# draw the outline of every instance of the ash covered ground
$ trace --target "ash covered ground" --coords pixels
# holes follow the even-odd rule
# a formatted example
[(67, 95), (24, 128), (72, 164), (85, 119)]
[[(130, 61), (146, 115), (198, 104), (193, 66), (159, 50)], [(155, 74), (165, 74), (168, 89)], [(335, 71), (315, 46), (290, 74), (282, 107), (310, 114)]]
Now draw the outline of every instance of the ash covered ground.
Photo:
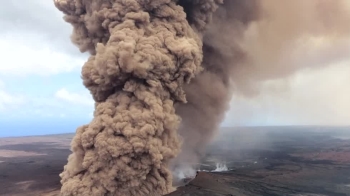
[[(315, 195), (344, 196), (350, 196), (350, 127), (255, 127), (253, 128), (223, 128), (220, 134), (212, 145), (208, 147), (206, 155), (198, 165), (200, 171), (195, 179), (169, 195), (174, 196), (194, 196), (198, 195), (225, 196), (231, 195), (240, 196), (290, 196)], [(69, 143), (74, 134), (57, 135), (15, 138), (0, 138), (0, 195), (13, 196), (39, 196), (59, 195), (60, 183), (58, 174), (62, 172), (69, 152)]]

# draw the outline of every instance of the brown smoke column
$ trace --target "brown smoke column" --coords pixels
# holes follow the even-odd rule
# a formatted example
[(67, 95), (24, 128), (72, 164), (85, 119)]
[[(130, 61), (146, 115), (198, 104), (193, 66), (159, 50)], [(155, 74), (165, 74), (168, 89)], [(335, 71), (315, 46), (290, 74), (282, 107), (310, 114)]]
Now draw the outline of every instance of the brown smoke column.
[[(183, 85), (189, 82), (201, 70), (202, 54), (202, 43), (200, 33), (191, 28), (186, 19), (186, 15), (181, 6), (176, 5), (176, 1), (164, 0), (127, 0), (113, 1), (71, 0), (59, 0), (54, 2), (57, 8), (66, 14), (65, 20), (73, 25), (74, 29), (72, 39), (75, 44), (79, 46), (81, 52), (89, 51), (91, 55), (81, 71), (84, 84), (90, 91), (96, 103), (95, 107), (94, 118), (90, 124), (78, 128), (71, 147), (73, 154), (70, 155), (61, 177), (62, 186), (61, 191), (62, 195), (161, 195), (173, 191), (171, 172), (168, 167), (169, 161), (179, 153), (181, 143), (178, 137), (177, 131), (180, 119), (175, 113), (174, 103), (186, 103)], [(203, 4), (205, 13), (202, 21), (198, 20), (202, 27), (207, 21), (206, 16), (215, 9), (215, 2)]]
[[(71, 144), (72, 152), (61, 176), (62, 195), (109, 195), (118, 196), (141, 195), (162, 195), (173, 191), (171, 171), (183, 164), (193, 166), (201, 155), (206, 145), (210, 142), (223, 119), (233, 92), (249, 96), (258, 93), (259, 83), (271, 79), (286, 77), (305, 67), (315, 67), (312, 63), (325, 61), (324, 65), (331, 63), (344, 54), (344, 40), (349, 37), (348, 11), (343, 9), (346, 1), (308, 0), (282, 1), (278, 0), (188, 0), (55, 0), (55, 6), (65, 14), (64, 19), (73, 25), (72, 41), (83, 51), (92, 54), (81, 70), (84, 84), (90, 91), (96, 103), (94, 117), (90, 124), (78, 128)], [(294, 59), (309, 57), (300, 51), (307, 50), (309, 46), (297, 47), (303, 40), (307, 42), (313, 36), (326, 38), (334, 43), (317, 51), (308, 53), (311, 57), (302, 63)], [(340, 50), (323, 57), (316, 62), (313, 58), (334, 49)]]

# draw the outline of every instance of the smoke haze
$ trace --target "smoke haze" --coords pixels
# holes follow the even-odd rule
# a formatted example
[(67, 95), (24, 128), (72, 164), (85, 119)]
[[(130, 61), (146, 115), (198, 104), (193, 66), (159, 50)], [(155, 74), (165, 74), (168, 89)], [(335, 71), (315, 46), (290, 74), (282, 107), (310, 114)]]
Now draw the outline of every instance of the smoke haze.
[(230, 103), (230, 110), (226, 114), (226, 118), (222, 125), (225, 126), (237, 126), (252, 125), (256, 126), (269, 125), (322, 125), (327, 126), (331, 125), (336, 126), (342, 125), (349, 126), (350, 112), (350, 90), (347, 86), (350, 82), (350, 70), (349, 61), (346, 61), (328, 66), (321, 69), (309, 69), (301, 71), (286, 80), (285, 78), (267, 81), (259, 85), (259, 94), (253, 97), (245, 97), (238, 94), (233, 96)]
[(62, 195), (161, 195), (173, 191), (171, 171), (179, 171), (179, 167), (194, 166), (203, 152), (206, 145), (213, 139), (220, 124), (224, 117), (233, 94), (246, 97), (259, 96), (262, 83), (270, 80), (286, 78), (301, 70), (320, 68), (336, 62), (341, 62), (349, 52), (349, 3), (345, 0), (333, 1), (321, 0), (297, 1), (259, 0), (178, 0), (126, 0), (122, 1), (56, 0), (54, 5), (65, 14), (65, 20), (73, 25), (72, 41), (78, 46), (81, 52), (88, 52), (92, 55), (82, 68), (82, 77), (84, 84), (90, 91), (95, 101), (94, 118), (89, 125), (85, 125), (77, 129), (76, 135), (72, 142), (72, 152), (62, 175)]
[[(349, 43), (350, 27), (347, 23), (350, 19), (349, 4), (345, 1), (338, 1), (334, 3), (316, 0), (306, 1), (291, 1), (285, 2), (273, 0), (261, 1), (225, 1), (216, 13), (204, 36), (204, 57), (202, 65), (206, 70), (185, 87), (188, 103), (182, 105), (177, 108), (177, 112), (182, 118), (182, 127), (178, 130), (185, 140), (182, 152), (174, 161), (176, 167), (182, 167), (186, 168), (188, 164), (196, 165), (204, 148), (215, 134), (228, 108), (228, 103), (234, 90), (236, 100), (245, 100), (259, 96), (266, 89), (265, 84), (272, 80), (285, 79), (300, 70), (321, 68), (330, 64), (340, 62), (346, 58), (350, 48)], [(276, 91), (283, 91), (290, 86), (286, 83), (281, 83), (277, 88), (272, 86), (275, 92), (269, 91), (265, 94), (277, 95)], [(242, 114), (247, 112), (235, 110)], [(236, 113), (237, 119), (241, 116)]]

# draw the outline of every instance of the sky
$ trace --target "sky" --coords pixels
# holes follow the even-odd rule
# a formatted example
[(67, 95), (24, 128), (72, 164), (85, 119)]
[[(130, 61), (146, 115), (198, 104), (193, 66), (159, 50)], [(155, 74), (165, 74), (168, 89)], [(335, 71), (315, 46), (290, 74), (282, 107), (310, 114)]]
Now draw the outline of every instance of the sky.
[[(88, 91), (83, 87), (80, 75), (81, 68), (89, 55), (80, 53), (77, 47), (70, 42), (72, 27), (62, 19), (63, 14), (56, 9), (51, 0), (35, 0), (29, 1), (17, 0), (3, 1), (0, 10), (0, 136), (30, 135), (74, 132), (77, 126), (87, 123), (92, 119), (93, 107), (94, 103)], [(230, 108), (222, 125), (226, 126), (265, 125), (350, 125), (350, 88), (346, 85), (350, 84), (350, 55), (347, 59), (322, 69), (302, 71), (286, 79), (282, 79), (266, 82), (260, 94), (254, 97), (248, 98), (238, 95), (234, 95)]]

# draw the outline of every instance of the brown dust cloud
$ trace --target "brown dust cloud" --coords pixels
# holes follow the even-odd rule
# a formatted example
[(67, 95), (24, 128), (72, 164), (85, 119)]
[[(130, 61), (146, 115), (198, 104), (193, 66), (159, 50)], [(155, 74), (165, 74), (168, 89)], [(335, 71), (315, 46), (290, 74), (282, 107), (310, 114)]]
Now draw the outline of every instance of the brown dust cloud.
[(95, 102), (94, 116), (90, 123), (78, 128), (71, 144), (72, 153), (60, 176), (62, 185), (61, 195), (66, 196), (80, 195), (116, 196), (163, 195), (175, 190), (176, 173), (179, 169), (189, 167), (194, 169), (206, 146), (214, 138), (227, 110), (233, 93), (248, 97), (259, 94), (259, 84), (264, 81), (287, 77), (302, 69), (317, 69), (341, 61), (349, 52), (350, 18), (349, 2), (345, 0), (297, 0), (293, 1), (267, 0), (54, 0), (54, 4), (64, 15), (64, 20), (73, 26), (72, 41), (82, 52), (87, 52), (91, 55), (83, 66), (81, 74), (84, 86), (89, 90)]

